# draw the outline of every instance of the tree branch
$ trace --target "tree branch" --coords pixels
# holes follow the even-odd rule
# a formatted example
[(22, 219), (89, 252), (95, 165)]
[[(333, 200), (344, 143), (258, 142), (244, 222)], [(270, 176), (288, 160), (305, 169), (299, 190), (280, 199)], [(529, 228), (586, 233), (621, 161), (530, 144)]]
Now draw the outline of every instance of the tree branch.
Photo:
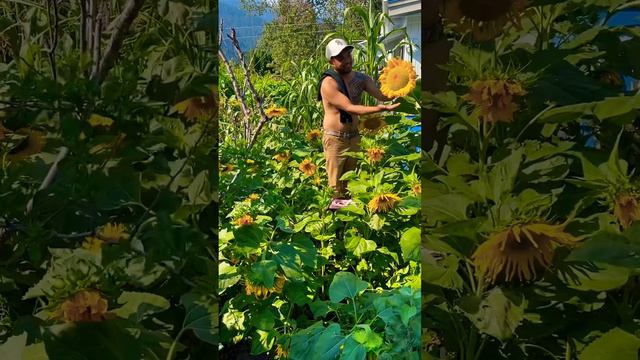
[[(51, 166), (46, 176), (38, 190), (38, 192), (43, 190), (50, 186), (54, 179), (57, 173), (59, 163), (65, 158), (68, 153), (68, 147), (61, 147), (57, 157)], [(26, 213), (27, 215), (32, 211), (35, 194), (34, 195), (27, 204), (26, 209)]]
[(87, 5), (86, 0), (80, 0), (80, 10), (81, 14), (80, 23), (80, 50), (83, 55), (87, 50), (87, 15), (88, 17), (87, 10)]
[[(58, 11), (57, 0), (46, 0), (47, 11), (49, 26), (49, 33), (48, 56), (51, 68), (52, 76), (54, 80), (57, 80), (57, 69), (56, 62), (55, 53), (58, 43), (58, 34), (59, 20)], [(53, 13), (52, 15), (51, 8), (53, 8)]]
[(125, 37), (131, 25), (138, 15), (145, 1), (143, 0), (128, 0), (122, 12), (114, 22), (114, 28), (113, 33), (110, 39), (99, 66), (96, 69), (91, 75), (91, 79), (99, 83), (103, 82), (108, 72), (113, 66), (121, 48)]
[(239, 61), (243, 68), (245, 73), (245, 79), (248, 87), (253, 97), (260, 115), (261, 119), (251, 137), (249, 141), (248, 150), (250, 150), (254, 145), (258, 135), (263, 127), (269, 119), (264, 112), (262, 99), (258, 95), (252, 83), (249, 69), (244, 59), (244, 56), (240, 47), (239, 43), (237, 39), (235, 28), (231, 28), (231, 36), (227, 35), (230, 39), (238, 55)]
[(222, 50), (222, 46), (223, 22), (221, 24), (218, 41), (219, 46), (218, 51), (218, 55), (225, 65), (225, 67), (230, 77), (234, 91), (241, 103), (241, 108), (245, 117), (243, 122), (245, 137), (248, 141), (250, 137), (249, 130), (249, 125), (250, 111), (246, 103), (245, 94), (241, 91), (236, 77), (228, 60)]

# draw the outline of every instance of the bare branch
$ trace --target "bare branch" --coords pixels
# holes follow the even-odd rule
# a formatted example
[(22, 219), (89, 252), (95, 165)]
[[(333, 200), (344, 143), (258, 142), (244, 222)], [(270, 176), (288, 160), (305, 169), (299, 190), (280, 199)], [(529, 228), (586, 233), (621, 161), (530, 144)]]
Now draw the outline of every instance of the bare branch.
[(253, 97), (260, 115), (261, 119), (253, 133), (250, 138), (248, 147), (249, 151), (253, 146), (256, 140), (258, 135), (263, 127), (268, 121), (269, 119), (264, 112), (262, 99), (258, 95), (252, 83), (249, 69), (244, 59), (244, 55), (241, 50), (240, 45), (237, 39), (235, 28), (231, 28), (231, 36), (227, 35), (230, 39), (238, 55), (239, 61), (243, 68), (245, 73), (245, 79), (248, 87)]
[(93, 63), (92, 74), (97, 73), (102, 63), (101, 58), (101, 47), (102, 25), (102, 11), (97, 16), (94, 23), (93, 36), (93, 42), (92, 40), (93, 47), (92, 51), (93, 57)]
[(113, 33), (110, 39), (99, 66), (96, 71), (91, 74), (91, 78), (99, 83), (102, 83), (110, 69), (112, 68), (118, 55), (125, 37), (131, 25), (138, 15), (145, 1), (143, 0), (128, 0), (122, 12), (114, 22), (114, 28)]
[(245, 137), (248, 141), (250, 137), (250, 130), (249, 125), (250, 111), (246, 103), (245, 94), (241, 91), (236, 77), (227, 58), (222, 50), (222, 46), (223, 22), (221, 22), (221, 27), (220, 29), (218, 43), (219, 43), (218, 54), (221, 59), (225, 65), (225, 67), (230, 77), (234, 91), (241, 103), (241, 108), (245, 117), (243, 123), (244, 127)]

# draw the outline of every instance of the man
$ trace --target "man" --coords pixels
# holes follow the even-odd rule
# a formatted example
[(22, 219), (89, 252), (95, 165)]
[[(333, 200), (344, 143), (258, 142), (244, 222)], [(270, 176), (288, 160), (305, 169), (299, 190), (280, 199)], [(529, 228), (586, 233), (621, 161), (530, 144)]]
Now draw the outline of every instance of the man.
[(365, 91), (380, 101), (388, 101), (392, 100), (383, 95), (374, 80), (362, 73), (352, 71), (353, 59), (351, 53), (354, 47), (349, 45), (342, 39), (335, 39), (330, 41), (326, 47), (325, 56), (333, 68), (322, 74), (320, 81), (318, 99), (322, 100), (324, 112), (323, 127), (324, 131), (323, 144), (329, 185), (334, 189), (334, 200), (332, 207), (343, 206), (349, 202), (339, 200), (348, 198), (346, 181), (338, 181), (345, 172), (356, 169), (356, 159), (345, 156), (345, 152), (350, 152), (360, 151), (360, 137), (358, 131), (358, 121), (360, 115), (392, 110), (396, 108), (401, 104), (368, 106), (360, 105), (361, 94)]

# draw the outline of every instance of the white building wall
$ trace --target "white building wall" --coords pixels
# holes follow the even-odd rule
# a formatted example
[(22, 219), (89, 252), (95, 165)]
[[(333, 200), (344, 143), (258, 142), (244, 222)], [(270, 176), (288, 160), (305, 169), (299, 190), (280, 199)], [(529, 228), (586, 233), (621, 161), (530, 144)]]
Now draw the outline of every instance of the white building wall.
[[(393, 24), (386, 22), (385, 27), (386, 33), (398, 28), (405, 28), (410, 39), (413, 44), (413, 58), (411, 58), (409, 49), (406, 46), (401, 53), (403, 59), (411, 62), (415, 69), (418, 77), (421, 77), (421, 22), (420, 1), (411, 0), (397, 1), (389, 3), (387, 0), (383, 0), (383, 11), (390, 15)], [(393, 35), (385, 41), (385, 45), (389, 51), (401, 40), (398, 37)]]

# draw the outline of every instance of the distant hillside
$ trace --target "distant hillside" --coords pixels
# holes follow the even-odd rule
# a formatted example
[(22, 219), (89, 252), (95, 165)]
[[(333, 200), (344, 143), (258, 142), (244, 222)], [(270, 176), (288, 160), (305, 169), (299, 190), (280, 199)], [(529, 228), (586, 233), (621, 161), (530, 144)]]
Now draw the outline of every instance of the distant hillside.
[(267, 14), (260, 16), (251, 15), (240, 8), (240, 2), (232, 0), (221, 0), (219, 3), (219, 19), (224, 22), (225, 35), (223, 37), (222, 49), (229, 58), (236, 58), (235, 52), (226, 35), (231, 27), (235, 28), (241, 48), (245, 52), (256, 47), (258, 41), (263, 31), (265, 23), (269, 22), (273, 19), (273, 15)]

